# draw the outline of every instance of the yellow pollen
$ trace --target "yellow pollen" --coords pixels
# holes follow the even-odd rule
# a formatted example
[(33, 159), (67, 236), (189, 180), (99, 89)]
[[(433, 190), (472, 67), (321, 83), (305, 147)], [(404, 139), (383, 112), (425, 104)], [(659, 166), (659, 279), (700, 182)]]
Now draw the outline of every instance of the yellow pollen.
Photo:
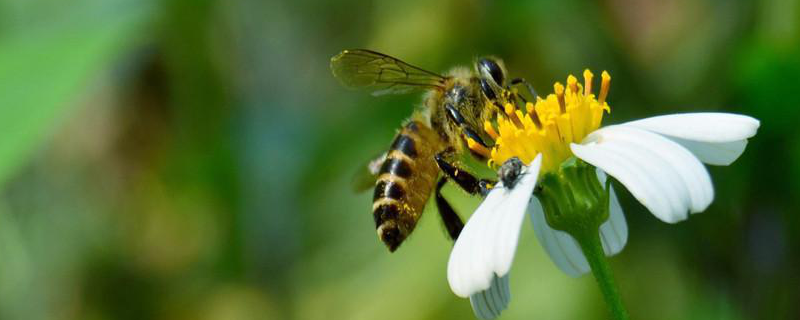
[(504, 109), (505, 113), (510, 116), (511, 115), (514, 113), (515, 108), (511, 103), (507, 103), (506, 105), (505, 103)]
[(578, 93), (577, 78), (572, 75), (569, 75), (567, 79), (568, 88), (574, 93)]
[(584, 96), (588, 96), (592, 91), (592, 87), (593, 75), (589, 69), (586, 69), (583, 74), (584, 78)]
[(561, 113), (566, 113), (565, 101), (564, 92), (565, 88), (564, 87), (561, 83), (557, 82), (554, 85), (554, 90), (557, 96), (558, 101)]
[(528, 114), (532, 114), (534, 109), (534, 104), (530, 102), (527, 102), (526, 105), (526, 110)]
[(519, 127), (522, 127), (522, 123), (517, 113), (518, 112), (515, 107), (511, 103), (507, 103), (505, 106), (504, 110), (507, 115), (513, 122), (513, 123)]
[(601, 89), (597, 98), (592, 92), (593, 73), (586, 69), (583, 73), (584, 83), (579, 83), (576, 77), (571, 75), (567, 78), (566, 87), (560, 83), (555, 83), (554, 92), (543, 98), (537, 98), (535, 102), (528, 102), (524, 106), (508, 103), (504, 107), (505, 116), (496, 116), (496, 127), (491, 120), (484, 123), (484, 131), (495, 141), (491, 150), (471, 139), (467, 139), (468, 147), (477, 154), (487, 157), (489, 166), (495, 168), (514, 156), (519, 157), (525, 164), (529, 163), (539, 154), (543, 154), (543, 162), (540, 174), (556, 171), (562, 162), (572, 156), (569, 144), (581, 142), (590, 133), (600, 127), (604, 113), (611, 111), (605, 100), (610, 86), (610, 76), (604, 71), (601, 77)]
[(604, 103), (607, 96), (609, 90), (611, 77), (610, 76), (605, 70), (601, 75), (601, 87), (600, 94), (598, 100), (601, 104)]
[(534, 111), (534, 104), (530, 102), (526, 102), (526, 109), (527, 113), (526, 117), (530, 117), (531, 121), (539, 128), (542, 126), (541, 121), (539, 118), (538, 114)]
[(484, 124), (484, 130), (493, 140), (497, 140), (499, 136), (499, 135), (494, 128), (491, 122), (489, 121), (485, 121)]

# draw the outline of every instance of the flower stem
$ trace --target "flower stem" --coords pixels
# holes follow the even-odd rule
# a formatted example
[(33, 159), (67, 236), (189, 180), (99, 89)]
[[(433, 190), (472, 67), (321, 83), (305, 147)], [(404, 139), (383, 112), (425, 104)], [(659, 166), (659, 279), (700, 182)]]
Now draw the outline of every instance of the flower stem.
[(607, 304), (612, 314), (612, 318), (619, 320), (630, 318), (623, 304), (620, 296), (610, 267), (604, 253), (600, 240), (598, 232), (595, 231), (590, 233), (588, 232), (584, 235), (576, 238), (591, 268), (593, 274)]
[(603, 249), (599, 233), (600, 226), (609, 219), (609, 200), (610, 180), (606, 180), (605, 187), (600, 183), (595, 168), (576, 158), (572, 158), (561, 164), (558, 172), (545, 174), (540, 180), (541, 188), (537, 196), (541, 202), (548, 225), (557, 230), (563, 231), (573, 236), (580, 246), (587, 260), (614, 319), (629, 319), (629, 315), (625, 309), (615, 283)]

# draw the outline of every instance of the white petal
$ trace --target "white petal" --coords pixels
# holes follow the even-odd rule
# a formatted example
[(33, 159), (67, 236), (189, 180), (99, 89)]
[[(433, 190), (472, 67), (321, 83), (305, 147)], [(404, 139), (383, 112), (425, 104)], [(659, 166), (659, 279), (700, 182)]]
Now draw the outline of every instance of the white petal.
[(541, 155), (538, 155), (526, 169), (513, 189), (509, 190), (499, 182), (489, 193), (485, 199), (470, 218), (456, 241), (448, 262), (448, 281), (454, 293), (459, 296), (466, 297), (489, 288), (492, 280), (495, 276), (502, 277), (508, 273), (514, 256), (525, 211), (537, 180), (541, 162)]
[[(627, 242), (628, 233), (628, 229), (622, 208), (612, 186), (610, 186), (609, 213), (609, 219), (600, 226), (600, 235), (602, 242), (604, 251), (607, 256), (611, 256), (617, 254), (623, 249)], [(605, 186), (606, 177), (605, 173), (601, 170), (597, 169), (598, 180)]]
[(590, 271), (590, 268), (586, 259), (575, 239), (565, 232), (554, 229), (547, 224), (541, 204), (536, 197), (531, 197), (531, 203), (528, 207), (528, 213), (530, 214), (536, 236), (542, 246), (559, 269), (560, 269), (568, 275), (574, 277), (578, 277)]
[(725, 166), (729, 165), (737, 159), (744, 151), (747, 144), (747, 140), (738, 140), (730, 142), (711, 143), (705, 142), (688, 140), (667, 136), (667, 137), (683, 146), (691, 152), (701, 161), (708, 164)]
[(702, 162), (714, 165), (729, 165), (739, 157), (743, 152), (747, 143), (747, 139), (754, 136), (760, 124), (758, 120), (747, 116), (724, 113), (688, 113), (653, 117), (621, 124), (651, 131), (664, 135), (685, 147), (699, 158)]
[(687, 140), (707, 142), (731, 142), (746, 139), (754, 136), (760, 124), (758, 120), (748, 116), (726, 113), (686, 113), (652, 117), (621, 124), (627, 126), (631, 126), (666, 135)]
[(673, 223), (686, 219), (688, 212), (701, 212), (713, 201), (713, 188), (707, 171), (697, 158), (680, 145), (666, 138), (648, 131), (621, 125), (602, 128), (590, 134), (581, 145), (572, 144), (571, 149), (576, 156), (615, 177), (646, 207), (657, 217), (663, 221)]
[(478, 318), (487, 320), (496, 318), (502, 311), (506, 309), (510, 300), (509, 279), (509, 274), (507, 274), (500, 278), (494, 276), (489, 289), (470, 295), (469, 299), (474, 313)]
[[(542, 246), (556, 265), (560, 269), (568, 275), (574, 277), (578, 277), (590, 271), (590, 267), (577, 242), (574, 238), (565, 232), (554, 229), (547, 224), (541, 204), (537, 198), (533, 197), (528, 209), (536, 236)], [(609, 220), (601, 225), (599, 232), (605, 254), (609, 256), (616, 254), (622, 250), (627, 242), (628, 230), (621, 207), (612, 187), (610, 191), (610, 207)], [(598, 170), (598, 177), (601, 183), (605, 184), (606, 176), (602, 171)]]

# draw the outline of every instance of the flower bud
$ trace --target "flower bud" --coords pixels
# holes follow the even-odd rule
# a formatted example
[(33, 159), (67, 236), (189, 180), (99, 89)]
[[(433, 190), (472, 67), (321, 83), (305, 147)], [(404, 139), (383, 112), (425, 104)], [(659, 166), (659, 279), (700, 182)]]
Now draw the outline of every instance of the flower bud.
[[(535, 193), (542, 205), (548, 225), (555, 229), (564, 231), (574, 236), (591, 230), (596, 234), (600, 225), (608, 219), (609, 211), (609, 187), (601, 184), (597, 175), (596, 168), (574, 157), (572, 157), (561, 164), (558, 170), (544, 174), (540, 179), (540, 188)], [(611, 183), (609, 178), (605, 184)]]

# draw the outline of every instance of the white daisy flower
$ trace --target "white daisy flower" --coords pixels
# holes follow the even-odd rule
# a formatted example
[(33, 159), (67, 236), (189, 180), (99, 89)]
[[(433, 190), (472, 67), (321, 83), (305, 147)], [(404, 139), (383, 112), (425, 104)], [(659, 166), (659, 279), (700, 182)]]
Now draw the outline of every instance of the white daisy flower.
[[(658, 219), (668, 223), (675, 223), (686, 219), (690, 213), (703, 212), (713, 200), (714, 193), (710, 177), (702, 163), (713, 165), (729, 165), (743, 153), (749, 138), (755, 135), (760, 121), (747, 116), (723, 113), (691, 113), (660, 116), (600, 128), (603, 113), (611, 110), (605, 101), (611, 78), (603, 71), (599, 97), (595, 97), (591, 90), (592, 74), (587, 69), (584, 73), (584, 85), (579, 84), (574, 76), (569, 76), (566, 87), (555, 83), (555, 93), (526, 105), (524, 113), (511, 104), (505, 104), (507, 118), (497, 118), (497, 125), (485, 122), (485, 132), (496, 141), (491, 151), (469, 140), (470, 149), (487, 156), (492, 168), (515, 156), (526, 164), (517, 183), (509, 189), (498, 183), (470, 218), (455, 244), (448, 263), (448, 281), (454, 293), (461, 297), (469, 297), (476, 315), (483, 319), (494, 319), (507, 306), (510, 299), (508, 278), (525, 212), (530, 215), (537, 238), (557, 267), (570, 276), (578, 277), (592, 270), (578, 243), (570, 234), (555, 229), (549, 224), (541, 202), (532, 192), (546, 174), (557, 173), (564, 162), (575, 157), (595, 167), (598, 181), (606, 187), (606, 174), (615, 178)], [(604, 253), (608, 256), (621, 252), (627, 241), (628, 231), (624, 216), (614, 191), (610, 189), (607, 194), (608, 219), (600, 225), (599, 234)]]

